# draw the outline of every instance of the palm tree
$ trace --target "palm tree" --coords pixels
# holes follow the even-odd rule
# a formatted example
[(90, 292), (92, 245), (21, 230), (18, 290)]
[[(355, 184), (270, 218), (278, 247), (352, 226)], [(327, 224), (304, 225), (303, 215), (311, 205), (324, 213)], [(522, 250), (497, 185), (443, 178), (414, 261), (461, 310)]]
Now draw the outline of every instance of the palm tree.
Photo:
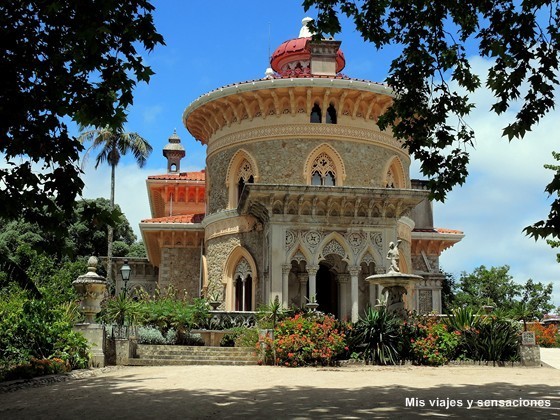
[[(113, 211), (115, 202), (115, 170), (120, 160), (121, 156), (131, 152), (140, 168), (144, 166), (152, 150), (152, 148), (148, 141), (135, 132), (129, 133), (106, 126), (105, 127), (83, 132), (78, 138), (81, 143), (92, 142), (91, 146), (87, 149), (84, 158), (84, 163), (92, 150), (99, 147), (100, 151), (96, 158), (95, 168), (97, 169), (100, 164), (107, 162), (111, 167), (111, 178), (110, 207)], [(107, 278), (108, 283), (113, 285), (112, 270), (112, 261), (113, 227), (108, 225)]]

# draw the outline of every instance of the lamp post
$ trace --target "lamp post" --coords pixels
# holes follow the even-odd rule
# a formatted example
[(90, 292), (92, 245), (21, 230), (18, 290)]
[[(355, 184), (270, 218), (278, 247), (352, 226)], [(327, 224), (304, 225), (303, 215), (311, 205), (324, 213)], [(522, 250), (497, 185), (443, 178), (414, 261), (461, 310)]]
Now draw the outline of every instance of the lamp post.
[(121, 267), (120, 272), (122, 279), (124, 283), (124, 288), (123, 288), (125, 296), (127, 296), (127, 284), (130, 278), (131, 271), (131, 267), (128, 264), (128, 260), (126, 259), (125, 258), (123, 266)]

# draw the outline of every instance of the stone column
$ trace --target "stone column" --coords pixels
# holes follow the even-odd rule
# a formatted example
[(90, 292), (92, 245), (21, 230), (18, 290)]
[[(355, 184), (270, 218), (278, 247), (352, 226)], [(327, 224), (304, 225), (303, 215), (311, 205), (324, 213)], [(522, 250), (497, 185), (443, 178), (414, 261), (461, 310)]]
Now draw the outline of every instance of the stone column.
[(369, 303), (372, 308), (377, 304), (378, 294), (378, 287), (377, 285), (370, 282), (369, 283)]
[(282, 306), (288, 309), (289, 305), (289, 275), (292, 267), (291, 264), (285, 264), (283, 265), (282, 266)]
[(353, 266), (348, 269), (350, 274), (351, 284), (351, 322), (357, 322), (359, 318), (359, 287), (358, 283), (360, 270), (360, 266)]
[(348, 309), (347, 305), (348, 301), (348, 283), (350, 279), (350, 274), (342, 273), (337, 276), (339, 285), (339, 312), (341, 320), (346, 321), (348, 320)]
[(242, 311), (245, 311), (246, 309), (246, 277), (244, 278), (242, 278)]
[(298, 276), (299, 283), (300, 305), (300, 307), (305, 307), (303, 306), (307, 303), (306, 300), (307, 292), (308, 274), (304, 272), (305, 273), (298, 273), (297, 278)]
[(310, 265), (312, 266), (307, 266), (307, 271), (309, 278), (308, 277), (309, 285), (309, 295), (308, 297), (309, 301), (316, 299), (316, 275), (319, 269), (319, 265)]

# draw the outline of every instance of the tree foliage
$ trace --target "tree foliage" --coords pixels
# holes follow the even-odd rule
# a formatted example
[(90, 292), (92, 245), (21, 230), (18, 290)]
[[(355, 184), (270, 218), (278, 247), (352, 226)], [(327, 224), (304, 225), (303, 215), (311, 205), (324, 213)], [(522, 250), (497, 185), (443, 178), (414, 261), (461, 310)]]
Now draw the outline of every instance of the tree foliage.
[(553, 309), (555, 305), (551, 305), (553, 287), (552, 283), (545, 285), (539, 282), (534, 282), (531, 278), (524, 284), (515, 283), (513, 278), (509, 273), (509, 265), (498, 267), (492, 267), (488, 269), (484, 266), (477, 267), (472, 273), (463, 272), (456, 285), (456, 290), (452, 306), (459, 307), (468, 307), (478, 311), (483, 305), (491, 305), (503, 312), (508, 312), (514, 316), (523, 315), (523, 319), (541, 318)]
[(8, 163), (0, 168), (0, 217), (6, 220), (21, 219), (37, 222), (44, 228), (60, 231), (60, 225), (73, 210), (75, 199), (82, 191), (83, 185), (77, 163), (82, 146), (78, 140), (70, 135), (67, 124), (71, 120), (83, 126), (108, 126), (116, 129), (122, 127), (126, 119), (126, 108), (133, 103), (132, 91), (138, 82), (147, 82), (153, 73), (145, 63), (141, 54), (163, 43), (163, 38), (154, 28), (152, 13), (154, 8), (148, 0), (134, 0), (123, 2), (112, 0), (55, 1), (7, 0), (0, 4), (0, 32), (2, 36), (0, 51), (0, 115), (0, 152)]
[[(391, 45), (401, 47), (400, 55), (391, 62), (387, 83), (393, 88), (395, 95), (394, 103), (378, 121), (381, 129), (393, 126), (394, 135), (402, 140), (413, 156), (420, 161), (423, 174), (430, 178), (429, 183), (433, 198), (443, 200), (452, 187), (465, 181), (469, 156), (468, 148), (473, 143), (474, 133), (464, 119), (475, 106), (468, 96), (481, 86), (481, 77), (473, 72), (468, 59), (466, 49), (467, 44), (478, 49), (479, 54), (492, 60), (485, 86), (496, 98), (491, 110), (499, 115), (519, 105), (514, 120), (503, 128), (503, 135), (510, 139), (521, 138), (537, 124), (542, 117), (554, 108), (554, 89), (558, 84), (560, 7), (557, 1), (472, 0), (452, 1), (419, 0), (411, 2), (396, 0), (375, 1), (353, 0), (302, 0), (305, 10), (315, 6), (319, 16), (311, 28), (319, 36), (341, 32), (339, 14), (343, 13), (352, 19), (362, 37), (380, 49)], [(455, 91), (448, 82), (449, 78), (467, 93)]]

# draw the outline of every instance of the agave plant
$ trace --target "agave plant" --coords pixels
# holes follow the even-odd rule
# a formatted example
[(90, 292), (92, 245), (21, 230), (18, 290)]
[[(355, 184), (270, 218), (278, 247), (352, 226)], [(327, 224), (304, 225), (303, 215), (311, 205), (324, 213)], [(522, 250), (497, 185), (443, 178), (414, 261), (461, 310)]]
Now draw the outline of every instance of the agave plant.
[(353, 329), (353, 347), (360, 352), (366, 362), (369, 363), (385, 365), (398, 363), (400, 359), (399, 351), (402, 345), (402, 336), (400, 332), (401, 323), (400, 319), (383, 307), (376, 309), (368, 307), (363, 315), (356, 324)]

